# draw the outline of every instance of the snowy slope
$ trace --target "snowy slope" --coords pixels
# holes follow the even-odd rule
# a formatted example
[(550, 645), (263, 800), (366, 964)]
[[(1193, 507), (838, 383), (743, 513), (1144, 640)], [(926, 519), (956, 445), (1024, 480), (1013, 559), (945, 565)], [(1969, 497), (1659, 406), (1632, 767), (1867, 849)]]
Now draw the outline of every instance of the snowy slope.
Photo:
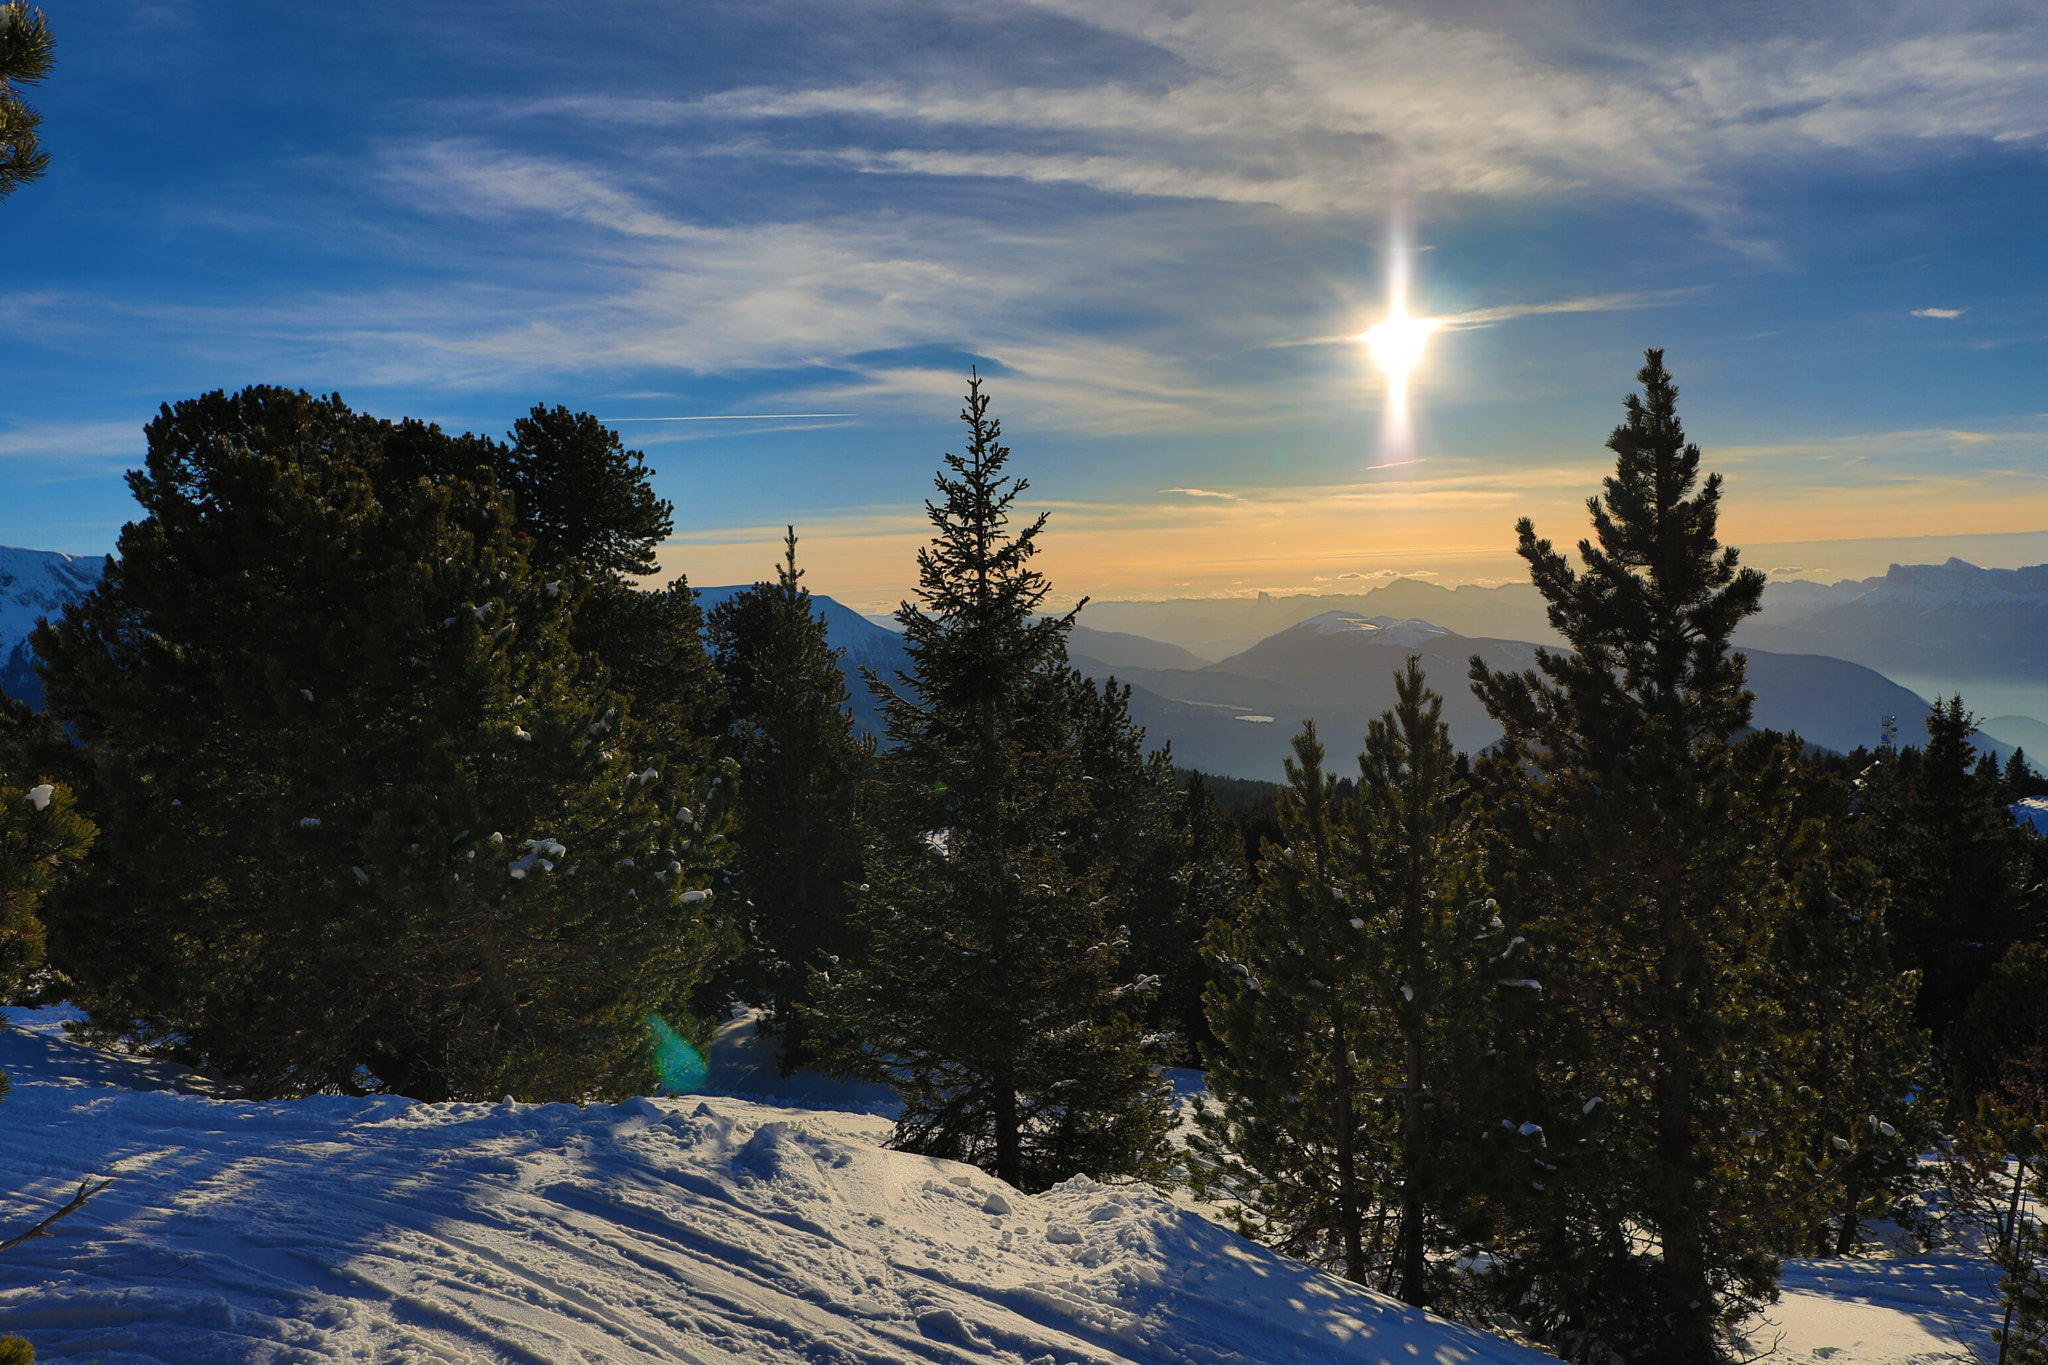
[(616, 1106), (448, 1105), (331, 1097), (263, 1105), (117, 1085), (169, 1083), (149, 1073), (107, 1085), (69, 1079), (74, 1044), (0, 1033), (0, 1063), (16, 1080), (0, 1122), (0, 1227), (20, 1228), (88, 1169), (116, 1175), (116, 1185), (48, 1237), (0, 1256), (0, 1324), (29, 1338), (44, 1361), (156, 1362), (413, 1361), (643, 1361), (1078, 1365), (1252, 1362), (1537, 1362), (1548, 1357), (1441, 1322), (1261, 1249), (1154, 1195), (1077, 1181), (1029, 1198), (966, 1166), (881, 1150), (882, 1118), (770, 1108), (732, 1098), (633, 1101)]
[(104, 566), (104, 558), (0, 546), (0, 690), (33, 706), (42, 703), (42, 682), (33, 672), (32, 655), (24, 642), (39, 618), (58, 616), (64, 605), (81, 597), (97, 585)]
[(105, 563), (101, 556), (81, 556), (11, 547), (0, 547), (0, 659), (4, 659), (34, 626), (39, 617), (58, 615), (66, 603), (79, 599), (97, 585)]

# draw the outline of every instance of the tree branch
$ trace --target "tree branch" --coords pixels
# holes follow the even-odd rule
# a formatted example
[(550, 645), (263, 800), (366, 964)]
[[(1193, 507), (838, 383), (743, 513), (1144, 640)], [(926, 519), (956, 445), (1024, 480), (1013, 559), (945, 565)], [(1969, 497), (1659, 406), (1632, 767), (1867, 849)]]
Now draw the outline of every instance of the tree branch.
[(52, 1235), (49, 1230), (55, 1223), (82, 1208), (89, 1199), (101, 1192), (113, 1183), (111, 1178), (103, 1179), (94, 1185), (92, 1178), (86, 1177), (69, 1202), (19, 1235), (0, 1243), (0, 1251), (5, 1251), (35, 1238)]

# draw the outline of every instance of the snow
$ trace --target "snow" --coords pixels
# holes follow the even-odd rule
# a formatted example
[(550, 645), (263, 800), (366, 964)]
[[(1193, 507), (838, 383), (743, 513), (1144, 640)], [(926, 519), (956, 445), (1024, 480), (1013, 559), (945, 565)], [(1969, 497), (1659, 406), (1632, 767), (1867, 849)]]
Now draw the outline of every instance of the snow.
[(1779, 1301), (1749, 1326), (1750, 1341), (1760, 1349), (1778, 1341), (1777, 1359), (1797, 1362), (1826, 1360), (1831, 1365), (1920, 1365), (1970, 1359), (1968, 1347), (1986, 1352), (1989, 1328), (1998, 1318), (1997, 1298), (1987, 1282), (1988, 1262), (1958, 1254), (1786, 1261)]
[(970, 1167), (881, 1149), (889, 1121), (875, 1114), (771, 1106), (728, 1096), (630, 1100), (618, 1105), (422, 1104), (391, 1098), (319, 1097), (287, 1103), (248, 1103), (177, 1092), (175, 1067), (94, 1053), (63, 1039), (40, 1017), (34, 1030), (0, 1035), (0, 1062), (16, 1080), (0, 1121), (0, 1226), (25, 1225), (93, 1170), (116, 1178), (111, 1188), (44, 1238), (0, 1257), (0, 1321), (31, 1339), (41, 1359), (131, 1363), (349, 1360), (1035, 1363), (1325, 1361), (1536, 1362), (1538, 1353), (1446, 1323), (1270, 1253), (1153, 1193), (1075, 1179), (1039, 1197), (1024, 1196)]
[[(63, 1010), (11, 1011), (23, 1026), (0, 1034), (0, 1063), (16, 1084), (0, 1111), (0, 1228), (15, 1232), (67, 1198), (85, 1173), (113, 1175), (115, 1184), (45, 1237), (0, 1255), (0, 1324), (31, 1339), (42, 1362), (643, 1361), (971, 1365), (1222, 1365), (1226, 1362), (1538, 1362), (1551, 1357), (1410, 1309), (1243, 1241), (1184, 1203), (1079, 1178), (1034, 1198), (967, 1166), (882, 1149), (895, 1106), (888, 1090), (777, 1072), (769, 1044), (745, 1017), (721, 1028), (705, 1094), (610, 1105), (424, 1104), (388, 1097), (252, 1103), (220, 1098), (221, 1086), (167, 1063), (95, 1051), (63, 1037)], [(1917, 1365), (1981, 1342), (1993, 1309), (1980, 1261), (1937, 1255), (1786, 1263), (1785, 1296), (1750, 1332), (1781, 1359), (1855, 1365)], [(1172, 1072), (1177, 1094), (1199, 1090), (1199, 1073)]]
[(2029, 826), (2037, 834), (2048, 835), (2048, 798), (2038, 797), (2028, 797), (2009, 807), (2010, 812), (2016, 821)]
[(1367, 617), (1354, 611), (1332, 610), (1309, 618), (1299, 623), (1295, 629), (1307, 629), (1319, 634), (1361, 634), (1369, 636), (1373, 643), (1405, 648), (1416, 648), (1452, 633), (1420, 618), (1401, 619), (1388, 616)]
[(0, 547), (0, 663), (30, 633), (39, 617), (57, 617), (65, 605), (86, 595), (98, 584), (105, 565), (105, 556), (80, 556), (12, 547)]

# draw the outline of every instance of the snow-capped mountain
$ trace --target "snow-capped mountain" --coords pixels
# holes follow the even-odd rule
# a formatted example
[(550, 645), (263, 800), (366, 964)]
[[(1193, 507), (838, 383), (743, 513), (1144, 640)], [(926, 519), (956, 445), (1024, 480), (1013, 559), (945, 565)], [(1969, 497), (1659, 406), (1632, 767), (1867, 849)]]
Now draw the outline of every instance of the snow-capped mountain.
[(1416, 617), (1403, 619), (1385, 615), (1368, 617), (1356, 612), (1338, 610), (1323, 613), (1301, 622), (1293, 629), (1307, 629), (1318, 635), (1348, 634), (1366, 637), (1372, 644), (1406, 648), (1417, 648), (1453, 633), (1447, 629)]
[(0, 652), (10, 651), (32, 630), (38, 618), (57, 615), (65, 604), (81, 597), (97, 585), (104, 567), (104, 557), (75, 555), (13, 547), (0, 547)]
[(42, 691), (40, 680), (34, 674), (25, 640), (39, 618), (56, 616), (67, 603), (80, 598), (97, 585), (105, 564), (104, 557), (75, 555), (13, 547), (0, 547), (0, 688), (9, 696), (40, 706)]

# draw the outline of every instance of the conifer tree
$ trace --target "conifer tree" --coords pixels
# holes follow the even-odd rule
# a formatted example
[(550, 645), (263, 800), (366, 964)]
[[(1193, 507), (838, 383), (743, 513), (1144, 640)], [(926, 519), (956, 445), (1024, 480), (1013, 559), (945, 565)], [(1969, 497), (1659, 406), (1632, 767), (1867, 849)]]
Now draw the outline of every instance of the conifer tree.
[(1454, 1135), (1469, 1127), (1465, 1114), (1486, 1048), (1488, 1000), (1503, 980), (1518, 992), (1512, 941), (1487, 956), (1480, 944), (1500, 924), (1483, 886), (1473, 811), (1460, 782), (1441, 697), (1428, 689), (1419, 659), (1412, 656), (1396, 679), (1397, 706), (1370, 724), (1361, 763), (1356, 842), (1360, 865), (1358, 895), (1367, 972), (1379, 989), (1379, 1006), (1399, 1035), (1401, 1119), (1395, 1180), (1402, 1212), (1393, 1268), (1400, 1298), (1421, 1305), (1430, 1298), (1426, 1257), (1432, 1215), (1463, 1182)]
[(1925, 718), (1927, 742), (1899, 751), (1885, 750), (1863, 775), (1859, 806), (1846, 828), (1856, 848), (1874, 865), (1889, 888), (1898, 965), (1921, 974), (1915, 1021), (1941, 1041), (2003, 954), (2014, 944), (2040, 937), (2048, 914), (2041, 874), (2048, 869), (2039, 843), (2014, 827), (1994, 775), (1981, 773), (1973, 737), (1976, 719), (1956, 696), (1936, 701)]
[(1781, 1090), (1778, 1122), (1751, 1135), (1751, 1147), (1771, 1150), (1781, 1168), (1788, 1222), (1777, 1243), (1781, 1250), (1797, 1254), (1848, 1255), (1857, 1248), (1864, 1223), (1885, 1220), (1911, 1229), (1923, 1223), (1918, 1196), (1927, 1182), (1919, 1155), (1935, 1143), (1934, 1072), (1929, 1036), (1912, 1022), (1918, 976), (1897, 970), (1892, 959), (1886, 895), (1875, 870), (1841, 834), (1853, 816), (1849, 787), (1806, 757), (1798, 737), (1763, 733), (1743, 741), (1735, 755), (1742, 781), (1753, 788), (1789, 782), (1794, 789), (1771, 854), (1785, 881), (1770, 939), (1777, 1054), (1763, 1070)]
[(1277, 814), (1283, 843), (1266, 856), (1254, 901), (1237, 924), (1218, 924), (1208, 943), (1218, 969), (1206, 1000), (1218, 1045), (1208, 1058), (1207, 1087), (1215, 1103), (1197, 1101), (1197, 1134), (1190, 1138), (1189, 1178), (1199, 1197), (1228, 1201), (1240, 1232), (1297, 1258), (1338, 1270), (1355, 1283), (1384, 1286), (1392, 1239), (1385, 1201), (1401, 1114), (1389, 1067), (1399, 1050), (1364, 958), (1359, 910), (1353, 904), (1355, 853), (1333, 775), (1324, 770), (1324, 750), (1311, 720), (1293, 740)]
[(1121, 996), (1122, 939), (1104, 917), (1103, 897), (1111, 870), (1093, 857), (1070, 863), (1065, 840), (1088, 806), (1071, 732), (1065, 638), (1071, 617), (1039, 617), (1049, 586), (1031, 564), (1045, 516), (1014, 526), (1015, 502), (1028, 485), (1004, 473), (1009, 454), (976, 376), (961, 415), (970, 432), (965, 454), (947, 454), (927, 511), (936, 535), (919, 553), (918, 603), (898, 610), (912, 669), (891, 684), (871, 676), (894, 748), (882, 761), (876, 801), (876, 839), (855, 909), (869, 949), (864, 963), (834, 965), (817, 979), (827, 1061), (840, 1071), (894, 1084), (905, 1101), (893, 1141), (900, 1148), (972, 1162), (1019, 1188), (1037, 1190), (1078, 1172), (1105, 1179), (1163, 1177), (1169, 1112)]
[(1093, 865), (1104, 869), (1103, 906), (1109, 921), (1127, 927), (1131, 937), (1131, 1008), (1151, 1040), (1193, 1065), (1200, 1065), (1191, 1045), (1208, 1035), (1200, 998), (1208, 977), (1200, 947), (1211, 917), (1232, 914), (1247, 884), (1241, 850), (1205, 788), (1188, 796), (1177, 791), (1169, 746), (1147, 752), (1144, 732), (1129, 716), (1130, 687), (1110, 678), (1099, 688), (1077, 671), (1068, 671), (1068, 703), (1072, 744), (1079, 761), (1082, 799), (1071, 827), (1061, 835), (1070, 868), (1078, 873)]
[(1143, 1025), (1152, 1033), (1174, 1035), (1178, 1040), (1180, 1065), (1198, 1069), (1218, 1041), (1208, 1021), (1203, 998), (1213, 976), (1202, 946), (1215, 924), (1235, 924), (1249, 901), (1253, 880), (1239, 832), (1199, 773), (1191, 776), (1167, 815), (1167, 826), (1154, 848), (1128, 920), (1132, 933), (1132, 969), (1140, 982), (1154, 982), (1143, 996)]
[(2048, 795), (2048, 778), (2035, 771), (2023, 748), (2016, 747), (2009, 756), (2000, 776), (1999, 799), (2002, 804), (2011, 805), (2028, 798)]
[[(38, 914), (40, 902), (57, 880), (82, 861), (98, 829), (77, 811), (71, 788), (63, 782), (61, 768), (35, 760), (32, 736), (37, 720), (20, 703), (0, 697), (0, 851), (0, 1003), (17, 1000), (44, 962), (45, 929)], [(5, 1097), (10, 1083), (0, 1072), (0, 1099)], [(0, 1014), (0, 1029), (8, 1026)]]
[(23, 0), (0, 4), (0, 198), (5, 198), (22, 185), (39, 178), (47, 171), (49, 156), (40, 149), (37, 131), (42, 116), (21, 97), (18, 86), (35, 84), (47, 78), (54, 65), (54, 39), (41, 9), (33, 9)]
[(1518, 548), (1572, 653), (1539, 652), (1535, 671), (1499, 674), (1473, 659), (1474, 688), (1506, 735), (1489, 767), (1508, 840), (1503, 871), (1517, 887), (1542, 969), (1544, 1042), (1535, 1076), (1549, 1151), (1574, 1156), (1524, 1212), (1524, 1307), (1577, 1356), (1705, 1365), (1721, 1358), (1719, 1333), (1774, 1293), (1775, 1265), (1756, 1181), (1767, 1173), (1738, 1144), (1758, 1091), (1755, 1057), (1769, 1050), (1769, 985), (1755, 975), (1778, 881), (1757, 850), (1783, 810), (1745, 796), (1733, 774), (1728, 740), (1750, 717), (1744, 657), (1727, 649), (1734, 627), (1758, 608), (1765, 580), (1716, 539), (1721, 477), (1699, 478), (1700, 450), (1686, 441), (1661, 351), (1651, 350), (1608, 446), (1617, 459), (1602, 496), (1588, 500), (1595, 536), (1578, 544), (1581, 572), (1522, 519)]
[(1369, 726), (1355, 801), (1340, 801), (1338, 781), (1320, 770), (1322, 751), (1311, 724), (1297, 739), (1280, 817), (1285, 846), (1266, 861), (1254, 907), (1239, 923), (1216, 927), (1211, 950), (1226, 968), (1209, 994), (1218, 1047), (1212, 1054), (1208, 1085), (1220, 1108), (1203, 1113), (1193, 1164), (1198, 1190), (1235, 1200), (1247, 1232), (1342, 1264), (1348, 1277), (1421, 1305), (1433, 1297), (1428, 1252), (1450, 1239), (1474, 1190), (1491, 1018), (1510, 952), (1480, 875), (1477, 835), (1437, 697), (1413, 658), (1397, 677), (1397, 706)]
[(741, 996), (764, 1010), (763, 1029), (779, 1037), (784, 1069), (802, 1064), (804, 1012), (810, 1003), (809, 973), (855, 950), (848, 888), (860, 879), (864, 849), (862, 790), (874, 745), (856, 738), (838, 651), (832, 648), (796, 565), (796, 539), (792, 526), (775, 583), (762, 582), (720, 604), (708, 617), (713, 656), (726, 700), (728, 749), (740, 764), (737, 850), (727, 872), (734, 899), (744, 906), (746, 948), (733, 969)]
[(54, 712), (75, 729), (93, 760), (104, 858), (51, 919), (52, 956), (99, 1030), (243, 1079), (260, 1096), (384, 1088), (426, 1099), (512, 1094), (569, 1099), (634, 1092), (651, 1084), (644, 1017), (659, 1013), (688, 1028), (684, 1001), (726, 943), (701, 891), (718, 834), (712, 774), (644, 746), (628, 705), (570, 645), (568, 632), (588, 580), (528, 560), (510, 506), (487, 464), (400, 480), (383, 464), (397, 429), (307, 394), (255, 389), (170, 406), (148, 428), (148, 464), (129, 478), (145, 517), (127, 527), (99, 588), (35, 635)]

